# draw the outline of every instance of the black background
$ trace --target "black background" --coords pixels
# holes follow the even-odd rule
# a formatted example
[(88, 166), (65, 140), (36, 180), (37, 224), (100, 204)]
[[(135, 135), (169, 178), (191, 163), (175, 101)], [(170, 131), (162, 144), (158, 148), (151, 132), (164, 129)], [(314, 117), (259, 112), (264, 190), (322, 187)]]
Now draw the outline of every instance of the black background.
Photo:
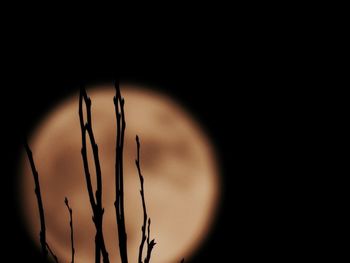
[[(222, 202), (214, 229), (205, 244), (191, 262), (247, 262), (253, 260), (277, 260), (296, 257), (307, 248), (308, 235), (301, 240), (300, 231), (305, 221), (304, 210), (306, 205), (300, 205), (302, 192), (300, 172), (296, 172), (297, 168), (306, 159), (298, 153), (301, 135), (305, 131), (306, 119), (301, 112), (307, 95), (296, 83), (302, 78), (305, 72), (298, 61), (298, 51), (293, 44), (284, 45), (283, 36), (278, 37), (279, 44), (266, 32), (221, 32), (213, 30), (210, 38), (207, 31), (195, 33), (190, 30), (181, 36), (166, 35), (163, 31), (152, 34), (148, 30), (145, 35), (138, 31), (131, 33), (133, 40), (126, 43), (121, 41), (130, 37), (118, 38), (112, 33), (98, 36), (73, 32), (65, 34), (52, 30), (22, 35), (4, 49), (1, 107), (1, 119), (3, 163), (1, 201), (1, 220), (3, 228), (2, 254), (9, 254), (12, 258), (11, 262), (39, 262), (38, 253), (30, 242), (23, 228), (17, 209), (17, 194), (16, 177), (23, 139), (51, 106), (81, 85), (93, 82), (119, 80), (153, 85), (170, 94), (192, 112), (203, 125), (216, 147), (220, 158), (224, 188)], [(101, 41), (92, 42), (100, 37)]]

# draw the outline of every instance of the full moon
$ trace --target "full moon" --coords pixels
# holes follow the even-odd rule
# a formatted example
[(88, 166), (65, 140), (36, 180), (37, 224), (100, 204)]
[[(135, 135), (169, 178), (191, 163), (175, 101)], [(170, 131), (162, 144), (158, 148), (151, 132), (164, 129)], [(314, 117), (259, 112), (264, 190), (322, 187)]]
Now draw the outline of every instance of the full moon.
[[(189, 259), (196, 251), (209, 232), (215, 217), (220, 195), (220, 179), (214, 147), (199, 125), (183, 107), (168, 96), (147, 88), (133, 85), (121, 85), (122, 95), (125, 99), (125, 108), (126, 128), (124, 154), (124, 180), (125, 216), (128, 239), (128, 254), (130, 262), (137, 262), (143, 216), (142, 204), (140, 194), (140, 182), (135, 164), (136, 152), (135, 135), (139, 136), (141, 144), (140, 161), (144, 180), (145, 197), (148, 216), (151, 218), (151, 237), (157, 243), (152, 252), (151, 262), (156, 263), (177, 263), (183, 258)], [(77, 93), (52, 109), (37, 127), (29, 139), (40, 181), (46, 221), (47, 241), (61, 262), (71, 262), (69, 215), (63, 200), (67, 197), (73, 212), (75, 252), (75, 262), (94, 263), (94, 245), (95, 232), (85, 179), (81, 153), (81, 135), (78, 112), (78, 95)], [(105, 211), (103, 221), (104, 236), (111, 262), (120, 262), (116, 218), (114, 205), (115, 197), (115, 159), (116, 121), (113, 100), (116, 91), (112, 85), (87, 86), (87, 92), (92, 102), (92, 124), (95, 137), (98, 144), (103, 184), (103, 206)], [(28, 160), (23, 153), (19, 190), (23, 219), (30, 234), (39, 247), (40, 222), (36, 198), (34, 192), (34, 181)], [(91, 146), (88, 143), (88, 157), (92, 179), (96, 181)]]

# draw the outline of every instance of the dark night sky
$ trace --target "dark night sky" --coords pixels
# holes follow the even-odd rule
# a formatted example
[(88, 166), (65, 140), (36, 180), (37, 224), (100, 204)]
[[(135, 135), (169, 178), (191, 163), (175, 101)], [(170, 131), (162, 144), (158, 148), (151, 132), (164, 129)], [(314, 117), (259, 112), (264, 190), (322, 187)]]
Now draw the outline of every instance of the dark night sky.
[[(104, 47), (84, 44), (84, 38), (78, 43), (70, 36), (58, 37), (53, 34), (46, 37), (41, 36), (37, 41), (45, 39), (45, 45), (38, 46), (32, 43), (25, 47), (8, 47), (9, 53), (3, 63), (9, 63), (3, 71), (4, 75), (1, 99), (2, 155), (4, 161), (1, 196), (2, 204), (1, 222), (6, 234), (1, 235), (4, 240), (2, 253), (11, 253), (15, 259), (10, 262), (35, 262), (36, 253), (29, 242), (20, 222), (16, 204), (17, 189), (15, 180), (21, 146), (21, 140), (54, 103), (68, 94), (80, 84), (118, 79), (151, 84), (165, 90), (185, 105), (202, 123), (217, 147), (221, 162), (224, 182), (224, 196), (217, 222), (210, 237), (193, 262), (243, 262), (260, 259), (292, 258), (305, 249), (302, 242), (298, 242), (302, 216), (294, 211), (300, 200), (300, 186), (293, 188), (300, 183), (301, 175), (295, 172), (297, 164), (303, 161), (297, 151), (302, 125), (295, 125), (304, 101), (300, 97), (301, 91), (296, 88), (295, 82), (302, 72), (290, 62), (293, 56), (282, 48), (277, 50), (275, 46), (257, 44), (259, 37), (248, 39), (242, 36), (239, 41), (227, 42), (225, 38), (218, 39), (213, 43), (206, 38), (185, 39), (186, 41), (158, 36), (160, 41), (153, 44), (139, 36), (140, 41), (120, 46), (115, 45), (112, 51)], [(104, 40), (109, 47), (119, 42), (104, 36)]]

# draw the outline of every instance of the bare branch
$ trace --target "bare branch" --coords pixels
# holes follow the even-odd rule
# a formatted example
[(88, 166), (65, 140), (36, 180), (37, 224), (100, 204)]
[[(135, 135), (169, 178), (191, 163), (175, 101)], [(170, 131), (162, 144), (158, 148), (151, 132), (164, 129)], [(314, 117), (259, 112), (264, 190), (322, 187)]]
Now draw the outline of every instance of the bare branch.
[(41, 194), (39, 179), (38, 173), (36, 169), (33, 157), (32, 152), (27, 142), (25, 140), (25, 148), (30, 164), (34, 179), (35, 187), (35, 192), (37, 199), (38, 207), (39, 211), (40, 223), (41, 230), (40, 231), (40, 241), (43, 255), (44, 261), (47, 261), (48, 256), (48, 252), (46, 244), (46, 233), (45, 218), (43, 204)]
[(154, 246), (156, 245), (155, 241), (153, 238), (150, 242), (150, 230), (151, 220), (149, 217), (148, 222), (148, 228), (147, 243), (148, 247), (147, 245), (147, 254), (144, 262), (147, 263), (149, 263), (150, 262), (151, 254), (152, 251)]
[(86, 93), (85, 89), (81, 88), (80, 92), (79, 101), (79, 116), (82, 135), (82, 147), (81, 152), (83, 161), (85, 176), (90, 202), (93, 212), (95, 211), (95, 199), (93, 193), (91, 179), (88, 162), (87, 155), (86, 139), (86, 135), (87, 125), (86, 126), (84, 122), (83, 111), (83, 96), (86, 104), (87, 103), (91, 100), (89, 100), (85, 99)]
[[(103, 261), (105, 263), (109, 263), (109, 256), (107, 251), (105, 245), (103, 234), (103, 216), (104, 210), (102, 207), (102, 182), (101, 171), (98, 152), (98, 147), (95, 140), (92, 128), (91, 105), (91, 101), (87, 94), (85, 89), (81, 87), (80, 91), (79, 102), (79, 113), (80, 123), (82, 135), (82, 148), (81, 152), (84, 166), (85, 175), (87, 186), (90, 202), (93, 212), (93, 221), (95, 225), (96, 230), (95, 243), (95, 263), (100, 263), (100, 256), (102, 253)], [(90, 141), (92, 148), (94, 160), (96, 171), (96, 175), (97, 187), (95, 196), (94, 198), (87, 156), (86, 139), (86, 132), (88, 133)], [(83, 100), (86, 107), (87, 117), (87, 121), (84, 125), (83, 106)]]
[(65, 203), (69, 213), (70, 217), (70, 223), (71, 237), (70, 235), (71, 239), (71, 250), (72, 256), (71, 263), (74, 263), (74, 254), (75, 256), (74, 242), (73, 225), (73, 221), (72, 210), (70, 206), (69, 207), (69, 202), (66, 196), (65, 201)]
[[(142, 257), (144, 244), (147, 237), (147, 254), (144, 263), (148, 263), (150, 260), (152, 250), (155, 244), (154, 240), (150, 241), (150, 228), (151, 220), (152, 219), (148, 218), (145, 201), (144, 192), (144, 180), (143, 176), (141, 172), (140, 159), (140, 141), (138, 136), (136, 136), (137, 152), (137, 158), (135, 162), (137, 168), (141, 186), (140, 195), (141, 195), (143, 211), (143, 224), (141, 228), (142, 235), (141, 237), (141, 241), (139, 249), (138, 263), (142, 263)], [(148, 233), (146, 238), (146, 230), (147, 218), (148, 220)]]
[(46, 245), (48, 249), (48, 251), (49, 251), (51, 255), (54, 259), (56, 263), (59, 263), (57, 256), (56, 256), (48, 244), (47, 242)]
[(126, 125), (125, 119), (124, 108), (124, 100), (121, 96), (120, 90), (119, 83), (115, 82), (116, 94), (114, 98), (115, 111), (116, 115), (117, 123), (116, 148), (115, 176), (115, 187), (116, 197), (114, 205), (115, 205), (117, 222), (119, 242), (119, 249), (122, 263), (128, 263), (127, 248), (127, 237), (125, 224), (124, 203), (124, 196), (123, 173), (123, 157), (124, 137)]
[(142, 203), (143, 213), (143, 223), (141, 229), (141, 241), (139, 251), (138, 263), (142, 263), (142, 255), (143, 249), (146, 239), (146, 231), (147, 217), (147, 213), (144, 195), (143, 186), (143, 177), (141, 173), (140, 162), (140, 143), (139, 138), (136, 134), (137, 155), (137, 160), (136, 158), (135, 162), (139, 176), (141, 185), (141, 189), (140, 191)]
[(147, 213), (144, 196), (144, 180), (141, 172), (140, 165), (140, 161), (139, 157), (140, 153), (140, 144), (138, 136), (136, 136), (137, 150), (137, 158), (135, 161), (136, 166), (137, 168), (141, 186), (140, 195), (141, 195), (143, 211), (143, 224), (141, 228), (141, 235), (142, 233), (140, 246), (139, 248), (138, 263), (142, 263), (142, 257), (144, 244), (146, 240), (146, 231), (147, 217)]

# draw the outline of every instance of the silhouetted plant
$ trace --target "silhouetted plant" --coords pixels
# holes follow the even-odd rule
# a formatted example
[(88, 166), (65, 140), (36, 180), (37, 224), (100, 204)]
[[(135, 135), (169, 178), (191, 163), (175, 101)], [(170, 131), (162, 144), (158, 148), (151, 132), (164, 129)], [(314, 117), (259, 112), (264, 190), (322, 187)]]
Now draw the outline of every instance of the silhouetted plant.
[(124, 107), (124, 100), (121, 96), (119, 85), (119, 83), (115, 82), (116, 96), (114, 97), (114, 101), (117, 124), (116, 143), (116, 151), (115, 174), (115, 185), (116, 189), (115, 191), (116, 195), (115, 204), (116, 216), (118, 231), (119, 245), (120, 255), (122, 263), (128, 263), (127, 248), (127, 237), (125, 224), (124, 203), (124, 194), (123, 171), (123, 157), (124, 139), (126, 124), (125, 120)]
[(47, 242), (46, 244), (47, 248), (53, 258), (56, 263), (59, 263), (57, 256), (56, 256), (48, 244)]
[(73, 225), (73, 221), (72, 210), (70, 206), (69, 207), (69, 202), (66, 196), (65, 200), (65, 204), (68, 210), (70, 218), (70, 222), (71, 238), (71, 250), (72, 256), (71, 263), (74, 263), (75, 248), (74, 247), (74, 238)]
[[(137, 168), (141, 186), (140, 195), (141, 195), (143, 211), (143, 224), (141, 230), (142, 235), (141, 237), (141, 241), (139, 249), (138, 263), (148, 263), (150, 262), (151, 253), (153, 248), (156, 243), (155, 243), (154, 239), (150, 241), (150, 230), (151, 220), (152, 219), (148, 218), (145, 201), (144, 192), (144, 179), (141, 172), (140, 163), (140, 143), (139, 138), (140, 137), (136, 136), (137, 150), (137, 158), (135, 162)], [(146, 225), (148, 219), (148, 224), (147, 245), (147, 252), (145, 260), (142, 262), (142, 257), (144, 244), (146, 240)]]
[[(101, 171), (98, 152), (98, 147), (95, 140), (92, 127), (91, 112), (91, 101), (89, 97), (88, 97), (84, 88), (80, 88), (79, 105), (79, 114), (82, 138), (82, 147), (81, 151), (84, 167), (85, 175), (89, 197), (89, 198), (93, 213), (93, 221), (95, 225), (96, 230), (95, 243), (95, 262), (100, 263), (100, 257), (102, 253), (103, 263), (109, 263), (109, 258), (107, 250), (105, 246), (104, 238), (103, 233), (103, 218), (104, 210), (102, 207), (102, 182)], [(86, 137), (86, 133), (88, 133), (93, 153), (96, 172), (96, 176), (97, 188), (94, 197), (90, 174), (88, 161), (87, 156)], [(84, 123), (83, 109), (83, 100), (86, 107), (87, 119)]]
[[(100, 263), (102, 253), (103, 263), (109, 263), (109, 256), (105, 245), (103, 231), (103, 218), (104, 210), (102, 206), (102, 180), (98, 149), (94, 136), (92, 125), (91, 106), (91, 100), (87, 95), (85, 88), (80, 88), (79, 103), (79, 116), (82, 139), (82, 146), (81, 153), (83, 162), (85, 178), (89, 199), (93, 214), (92, 218), (96, 229), (95, 242), (95, 263)], [(124, 99), (121, 95), (119, 83), (115, 83), (116, 94), (113, 100), (114, 101), (117, 124), (116, 141), (115, 183), (115, 189), (116, 197), (114, 205), (115, 207), (119, 241), (119, 250), (122, 263), (128, 263), (127, 244), (127, 236), (125, 224), (124, 201), (123, 162), (124, 134), (126, 126), (124, 110)], [(156, 243), (154, 239), (150, 240), (150, 232), (151, 220), (148, 216), (146, 207), (144, 189), (144, 179), (141, 171), (140, 158), (140, 141), (138, 136), (136, 136), (137, 156), (135, 162), (138, 172), (141, 187), (140, 192), (143, 210), (143, 224), (141, 228), (141, 241), (139, 249), (138, 263), (150, 263), (152, 250)], [(44, 261), (48, 262), (48, 253), (49, 251), (56, 263), (58, 263), (58, 260), (46, 241), (46, 232), (44, 212), (44, 208), (42, 200), (38, 173), (35, 166), (32, 153), (27, 143), (25, 141), (25, 148), (30, 162), (35, 184), (35, 192), (38, 204), (41, 228), (40, 233), (40, 240)], [(96, 191), (94, 195), (88, 161), (87, 152), (86, 134), (88, 134), (92, 149), (96, 172)], [(74, 259), (75, 251), (74, 246), (73, 223), (72, 210), (66, 197), (65, 204), (70, 215), (71, 245), (72, 258), (70, 263), (74, 263)], [(146, 258), (142, 259), (145, 242), (147, 242)], [(84, 120), (83, 107), (84, 102), (86, 110), (86, 121)], [(183, 258), (180, 263), (185, 263)]]
[(50, 248), (46, 240), (46, 232), (45, 219), (44, 208), (41, 195), (41, 191), (40, 187), (39, 176), (34, 161), (32, 152), (27, 142), (26, 140), (24, 145), (30, 164), (34, 180), (35, 188), (35, 192), (37, 199), (38, 207), (39, 211), (40, 225), (40, 244), (41, 244), (43, 260), (46, 261), (48, 260), (48, 250), (56, 262), (58, 263), (58, 259)]

